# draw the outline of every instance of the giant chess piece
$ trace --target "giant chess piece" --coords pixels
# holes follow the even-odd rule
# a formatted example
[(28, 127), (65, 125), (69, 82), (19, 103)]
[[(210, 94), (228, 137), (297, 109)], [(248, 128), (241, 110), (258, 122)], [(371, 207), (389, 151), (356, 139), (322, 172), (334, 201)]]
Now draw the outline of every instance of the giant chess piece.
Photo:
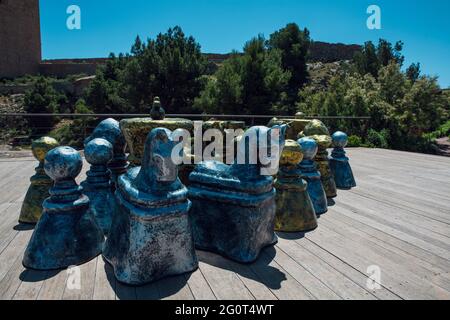
[(154, 120), (164, 120), (165, 116), (165, 111), (162, 106), (159, 97), (155, 97), (150, 113), (151, 118)]
[(307, 190), (312, 201), (316, 214), (319, 215), (326, 213), (328, 210), (328, 206), (327, 197), (321, 181), (321, 176), (317, 169), (314, 159), (318, 151), (318, 146), (314, 139), (305, 137), (298, 140), (298, 143), (301, 147), (304, 156), (302, 161), (299, 166), (299, 168), (301, 171), (302, 177), (307, 183)]
[(90, 211), (94, 216), (106, 236), (108, 234), (111, 226), (113, 212), (115, 211), (116, 203), (111, 187), (110, 174), (107, 165), (113, 157), (113, 147), (106, 139), (94, 139), (87, 144), (84, 151), (87, 162), (91, 164), (90, 170), (87, 173), (87, 179), (81, 184), (85, 195), (90, 199)]
[(180, 181), (178, 177), (178, 169), (171, 157), (176, 142), (172, 139), (173, 133), (165, 128), (156, 128), (148, 135), (145, 145), (142, 167), (131, 168), (128, 173), (119, 177), (116, 197), (119, 205), (114, 216), (110, 232), (104, 249), (103, 256), (113, 267), (116, 278), (121, 282), (132, 285), (142, 285), (169, 276), (181, 274), (195, 270), (199, 266), (195, 251), (191, 227), (188, 216), (191, 203), (187, 197), (187, 189)]
[(327, 127), (319, 120), (313, 120), (307, 124), (302, 134), (301, 135), (313, 138), (317, 142), (318, 146), (318, 152), (316, 156), (315, 161), (321, 174), (321, 180), (328, 199), (331, 199), (337, 197), (337, 190), (333, 175), (330, 167), (327, 148), (331, 147), (332, 142), (330, 134)]
[(104, 238), (103, 233), (95, 220), (94, 216), (89, 213), (89, 199), (82, 192), (82, 188), (78, 186), (75, 180), (82, 168), (82, 158), (77, 151), (69, 147), (59, 147), (50, 151), (45, 158), (45, 171), (55, 182), (54, 186), (50, 191), (51, 196), (43, 202), (43, 214), (36, 227), (24, 255), (23, 264), (26, 268), (41, 270), (51, 270), (65, 268), (87, 262), (101, 253)]
[(111, 186), (114, 190), (117, 182), (117, 178), (121, 175), (127, 172), (129, 165), (126, 154), (126, 143), (125, 138), (120, 128), (119, 122), (111, 118), (109, 118), (101, 122), (96, 128), (90, 137), (87, 138), (84, 143), (86, 145), (93, 139), (101, 138), (107, 140), (113, 147), (113, 156), (112, 160), (108, 164), (108, 168), (111, 172), (111, 179), (112, 183)]
[(344, 149), (347, 145), (348, 141), (348, 137), (346, 133), (338, 131), (332, 135), (333, 150), (330, 159), (330, 166), (333, 173), (337, 188), (347, 190), (356, 187), (356, 183), (354, 177), (351, 167), (349, 163), (349, 159), (346, 155), (346, 153)]
[(44, 137), (32, 142), (32, 152), (34, 157), (39, 161), (39, 165), (35, 168), (36, 174), (29, 179), (31, 183), (28, 190), (25, 198), (23, 202), (19, 219), (19, 223), (36, 224), (39, 220), (42, 214), (42, 205), (45, 199), (50, 196), (49, 191), (53, 184), (53, 182), (51, 178), (47, 176), (44, 170), (44, 162), (47, 152), (55, 148), (59, 145), (55, 139), (48, 137)]
[(286, 145), (281, 156), (279, 173), (274, 185), (277, 191), (276, 196), (277, 213), (275, 223), (275, 230), (281, 232), (306, 232), (317, 228), (317, 217), (310, 197), (307, 191), (307, 182), (302, 179), (300, 170), (298, 166), (302, 160), (303, 156), (302, 150), (297, 142), (293, 140), (287, 140)]
[[(270, 129), (266, 127), (251, 127), (240, 140), (236, 159), (233, 165), (228, 165), (215, 161), (206, 161), (199, 164), (190, 176), (189, 198), (193, 204), (190, 214), (193, 224), (195, 244), (198, 249), (216, 252), (226, 257), (242, 263), (249, 263), (255, 261), (263, 248), (272, 245), (278, 241), (274, 231), (276, 210), (275, 197), (275, 190), (273, 186), (273, 175), (278, 172), (266, 172), (267, 166), (260, 161), (252, 161), (250, 155), (256, 155), (264, 148), (270, 149), (269, 145), (276, 144), (279, 148), (279, 154), (274, 155), (278, 161), (284, 145), (286, 126), (276, 126)], [(269, 138), (269, 143), (262, 141)]]

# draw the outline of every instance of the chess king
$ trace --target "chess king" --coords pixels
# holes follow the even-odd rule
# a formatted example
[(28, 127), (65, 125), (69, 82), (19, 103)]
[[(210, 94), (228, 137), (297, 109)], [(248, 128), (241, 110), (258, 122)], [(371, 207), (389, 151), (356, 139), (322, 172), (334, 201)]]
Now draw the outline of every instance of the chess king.
[(54, 148), (58, 147), (59, 143), (55, 139), (48, 137), (44, 137), (32, 142), (32, 152), (34, 157), (39, 161), (39, 165), (35, 168), (36, 174), (30, 178), (31, 183), (28, 190), (22, 205), (19, 221), (21, 223), (32, 224), (36, 224), (39, 220), (42, 214), (42, 205), (45, 199), (50, 196), (49, 191), (53, 184), (52, 179), (45, 173), (44, 166), (44, 160), (47, 153)]

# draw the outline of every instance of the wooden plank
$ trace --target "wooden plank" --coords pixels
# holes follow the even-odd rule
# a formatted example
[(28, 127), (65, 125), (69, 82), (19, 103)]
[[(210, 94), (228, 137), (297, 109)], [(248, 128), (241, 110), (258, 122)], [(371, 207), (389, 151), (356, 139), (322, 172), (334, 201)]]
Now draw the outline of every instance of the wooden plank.
[[(348, 217), (342, 214), (338, 216), (330, 215), (325, 218), (334, 222), (338, 221), (346, 224), (368, 235), (372, 239), (382, 246), (386, 246), (390, 248), (394, 247), (420, 259), (422, 264), (426, 264), (430, 269), (437, 272), (450, 270), (450, 262), (423, 249), (393, 236), (389, 234), (374, 228), (357, 220)], [(342, 209), (338, 207), (333, 208), (333, 212), (340, 213)]]
[(330, 221), (323, 221), (322, 224), (334, 231), (366, 248), (371, 251), (381, 256), (386, 260), (399, 265), (413, 274), (418, 276), (422, 279), (426, 280), (431, 283), (435, 284), (448, 291), (450, 291), (450, 280), (444, 278), (439, 276), (442, 273), (447, 271), (438, 270), (434, 270), (434, 268), (428, 268), (421, 260), (394, 247), (384, 246), (380, 245), (379, 241), (370, 237), (354, 228), (338, 221), (334, 220)]
[(79, 290), (75, 288), (67, 288), (65, 285), (63, 296), (63, 300), (93, 300), (95, 282), (96, 277), (97, 263), (97, 258), (96, 258), (80, 266), (81, 282), (81, 287)]
[(240, 264), (234, 261), (226, 260), (227, 266), (230, 270), (234, 271), (238, 276), (251, 293), (255, 299), (260, 300), (277, 300), (277, 298), (271, 291), (264, 283), (264, 279), (263, 281), (253, 269), (258, 267), (246, 265)]
[(95, 280), (93, 300), (115, 300), (115, 286), (116, 280), (113, 274), (112, 268), (109, 264), (105, 262), (100, 255), (97, 259), (96, 271)]
[(400, 299), (400, 297), (381, 284), (381, 287), (378, 289), (371, 289), (367, 288), (368, 275), (360, 271), (349, 264), (332, 253), (321, 247), (308, 239), (295, 240), (297, 245), (309, 252), (313, 255), (316, 256), (326, 263), (331, 266), (342, 274), (346, 277), (350, 279), (361, 287), (364, 288), (379, 299), (386, 300), (395, 300)]
[(350, 210), (345, 206), (340, 204), (340, 208), (346, 210), (341, 210), (341, 214), (345, 215), (356, 220), (371, 226), (381, 231), (389, 234), (397, 238), (407, 242), (415, 245), (419, 247), (443, 258), (449, 260), (450, 252), (447, 250), (430, 243), (410, 233), (403, 230), (399, 230), (395, 227), (385, 223), (381, 223), (373, 218), (362, 214), (363, 209), (356, 209)]
[(23, 251), (18, 252), (17, 256), (14, 261), (11, 267), (3, 278), (0, 282), (0, 300), (12, 300), (12, 299), (20, 285), (22, 281), (21, 282), (20, 276), (25, 269), (22, 265), (22, 261)]
[(44, 281), (48, 275), (48, 271), (38, 271), (34, 270), (26, 269), (21, 275), (20, 277), (22, 281), (13, 298), (13, 300), (36, 300), (43, 285)]
[[(337, 294), (320, 279), (313, 275), (315, 274), (306, 269), (299, 263), (277, 246), (276, 255), (273, 259), (309, 292), (317, 299), (334, 300), (339, 300), (342, 298)], [(282, 242), (284, 240), (279, 240)]]
[(270, 248), (262, 253), (261, 256), (251, 267), (262, 280), (265, 285), (269, 287), (274, 295), (281, 300), (313, 300), (315, 299), (314, 295), (310, 292), (300, 283), (296, 280), (273, 259), (275, 250)]
[(383, 203), (386, 203), (392, 206), (400, 207), (413, 213), (420, 216), (424, 216), (437, 221), (450, 225), (449, 207), (441, 204), (437, 201), (432, 201), (428, 199), (421, 199), (421, 201), (417, 201), (417, 197), (413, 194), (409, 194), (396, 191), (400, 188), (391, 188), (388, 186), (384, 185), (384, 188), (381, 188), (375, 184), (366, 183), (360, 180), (358, 181), (359, 187), (350, 191), (350, 192), (360, 194)]
[(59, 270), (57, 271), (50, 271), (48, 274), (48, 278), (44, 282), (37, 298), (39, 300), (62, 300), (65, 288), (66, 288), (66, 283), (68, 275), (67, 270)]
[(450, 226), (446, 224), (423, 216), (419, 216), (398, 206), (393, 206), (373, 199), (359, 193), (345, 192), (340, 195), (338, 205), (352, 209), (356, 207), (356, 202), (358, 208), (363, 214), (367, 214), (375, 218), (379, 218), (378, 222), (385, 222), (391, 225), (399, 225), (399, 229), (404, 230), (411, 230), (423, 236), (431, 242), (439, 246), (450, 249), (450, 245), (448, 244), (450, 241)]
[(382, 271), (382, 281), (386, 287), (393, 291), (400, 296), (407, 299), (434, 299), (448, 296), (450, 299), (450, 294), (446, 291), (438, 286), (434, 285), (410, 272), (402, 265), (395, 264), (376, 253), (367, 246), (361, 246), (354, 240), (349, 240), (332, 230), (322, 225), (321, 228), (312, 233), (308, 234), (307, 238), (321, 246), (332, 252), (361, 272), (367, 272), (369, 266), (379, 266)]
[(5, 276), (14, 263), (17, 257), (17, 255), (23, 252), (31, 236), (32, 232), (30, 231), (24, 231), (18, 233), (5, 250), (1, 253), (0, 258), (0, 281)]
[(185, 277), (187, 281), (195, 300), (215, 300), (217, 299), (205, 278), (204, 277), (200, 269), (199, 269), (194, 272), (190, 274), (186, 274)]
[(278, 246), (284, 252), (291, 257), (300, 265), (316, 277), (340, 297), (340, 298), (344, 299), (373, 300), (377, 298), (374, 295), (354, 282), (325, 262), (300, 246), (296, 242), (280, 238)]
[(186, 277), (183, 275), (177, 275), (179, 276), (174, 276), (162, 279), (156, 282), (161, 299), (166, 300), (194, 300), (194, 297), (188, 285)]
[(240, 279), (235, 272), (226, 269), (226, 262), (224, 263), (225, 259), (217, 255), (202, 251), (198, 251), (197, 254), (199, 258), (199, 266), (201, 271), (215, 295), (220, 300), (252, 300), (255, 298)]

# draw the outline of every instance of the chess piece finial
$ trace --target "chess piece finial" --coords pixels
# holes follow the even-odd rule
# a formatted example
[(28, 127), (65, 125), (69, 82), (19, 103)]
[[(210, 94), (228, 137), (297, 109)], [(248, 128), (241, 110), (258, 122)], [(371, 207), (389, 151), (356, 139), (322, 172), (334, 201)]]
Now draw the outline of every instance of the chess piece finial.
[(195, 270), (198, 265), (188, 213), (192, 203), (187, 199), (187, 188), (179, 181), (177, 167), (171, 159), (172, 152), (177, 144), (173, 138), (173, 132), (163, 128), (155, 128), (148, 134), (144, 149), (144, 154), (141, 167), (135, 167), (129, 170), (127, 174), (120, 176), (116, 193), (118, 206), (103, 253), (104, 258), (113, 266), (115, 276), (121, 282), (132, 285), (142, 285), (169, 276), (181, 274)]
[(348, 137), (346, 133), (339, 131), (334, 133), (332, 137), (332, 144), (334, 148), (331, 155), (330, 160), (330, 167), (333, 173), (337, 188), (347, 190), (356, 187), (355, 179), (350, 165), (349, 160), (344, 149), (347, 145), (348, 141)]
[(278, 176), (275, 182), (275, 187), (277, 191), (276, 198), (277, 210), (277, 214), (275, 222), (275, 230), (281, 232), (305, 232), (317, 228), (317, 217), (310, 197), (307, 191), (307, 182), (301, 178), (301, 171), (297, 168), (304, 156), (299, 144), (293, 140), (287, 140), (281, 158)]
[(304, 119), (305, 114), (302, 112), (298, 112), (295, 114), (295, 118), (298, 119)]
[(303, 179), (308, 183), (307, 188), (308, 193), (312, 201), (316, 214), (320, 215), (328, 211), (328, 206), (326, 194), (321, 181), (321, 176), (317, 169), (317, 167), (314, 160), (318, 151), (318, 146), (315, 140), (311, 138), (305, 137), (298, 140), (298, 144), (299, 144), (303, 152), (304, 157), (302, 161), (299, 166), (301, 173)]
[(316, 163), (321, 174), (321, 180), (327, 196), (327, 198), (331, 199), (337, 197), (337, 190), (333, 175), (330, 166), (328, 156), (328, 148), (332, 145), (332, 140), (328, 129), (321, 120), (312, 120), (305, 128), (303, 132), (304, 136), (313, 138), (317, 142), (318, 146), (318, 152), (315, 158)]
[(164, 120), (165, 116), (165, 111), (163, 108), (159, 97), (155, 97), (152, 107), (151, 112), (150, 110), (150, 115), (153, 120)]
[(129, 165), (126, 154), (126, 143), (125, 138), (121, 130), (119, 122), (114, 119), (110, 118), (109, 119), (103, 120), (95, 129), (91, 136), (86, 139), (83, 144), (87, 145), (92, 139), (101, 138), (107, 140), (113, 147), (113, 158), (108, 163), (108, 168), (111, 172), (111, 187), (114, 192), (116, 186), (117, 178), (121, 175), (127, 172)]
[(94, 139), (87, 144), (84, 151), (87, 162), (91, 164), (91, 168), (87, 173), (87, 179), (81, 184), (84, 190), (84, 194), (87, 195), (90, 200), (90, 211), (94, 216), (105, 235), (107, 235), (111, 226), (112, 217), (116, 206), (114, 195), (111, 189), (110, 172), (107, 165), (113, 157), (113, 146), (107, 140), (99, 138), (101, 139)]
[(69, 147), (59, 147), (52, 150), (46, 155), (44, 168), (48, 176), (54, 180), (54, 186), (50, 191), (51, 196), (44, 201), (42, 216), (38, 223), (24, 254), (23, 265), (28, 268), (39, 270), (51, 270), (64, 268), (74, 265), (78, 265), (88, 261), (95, 257), (101, 252), (104, 239), (103, 233), (97, 224), (94, 217), (88, 212), (89, 206), (89, 199), (82, 192), (82, 188), (78, 186), (75, 180), (82, 168), (82, 159), (79, 152)]
[(38, 222), (42, 214), (42, 205), (45, 199), (50, 197), (49, 190), (53, 184), (51, 178), (47, 176), (44, 170), (44, 162), (46, 154), (51, 150), (57, 147), (59, 144), (56, 140), (50, 137), (43, 137), (32, 142), (32, 152), (34, 157), (39, 161), (39, 165), (35, 168), (36, 174), (29, 179), (31, 183), (28, 190), (25, 198), (23, 202), (19, 219), (19, 223), (35, 224)]

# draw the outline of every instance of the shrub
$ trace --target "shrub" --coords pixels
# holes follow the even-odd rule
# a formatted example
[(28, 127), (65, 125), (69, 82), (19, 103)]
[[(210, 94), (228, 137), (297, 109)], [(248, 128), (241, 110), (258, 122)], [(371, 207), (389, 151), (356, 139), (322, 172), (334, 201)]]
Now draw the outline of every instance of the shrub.
[(348, 139), (348, 147), (361, 147), (363, 144), (362, 138), (358, 136), (354, 135), (350, 135)]
[(368, 134), (366, 140), (367, 144), (371, 147), (378, 148), (382, 148), (386, 149), (389, 148), (389, 131), (385, 129), (384, 129), (379, 132), (375, 130), (371, 129), (369, 129)]

